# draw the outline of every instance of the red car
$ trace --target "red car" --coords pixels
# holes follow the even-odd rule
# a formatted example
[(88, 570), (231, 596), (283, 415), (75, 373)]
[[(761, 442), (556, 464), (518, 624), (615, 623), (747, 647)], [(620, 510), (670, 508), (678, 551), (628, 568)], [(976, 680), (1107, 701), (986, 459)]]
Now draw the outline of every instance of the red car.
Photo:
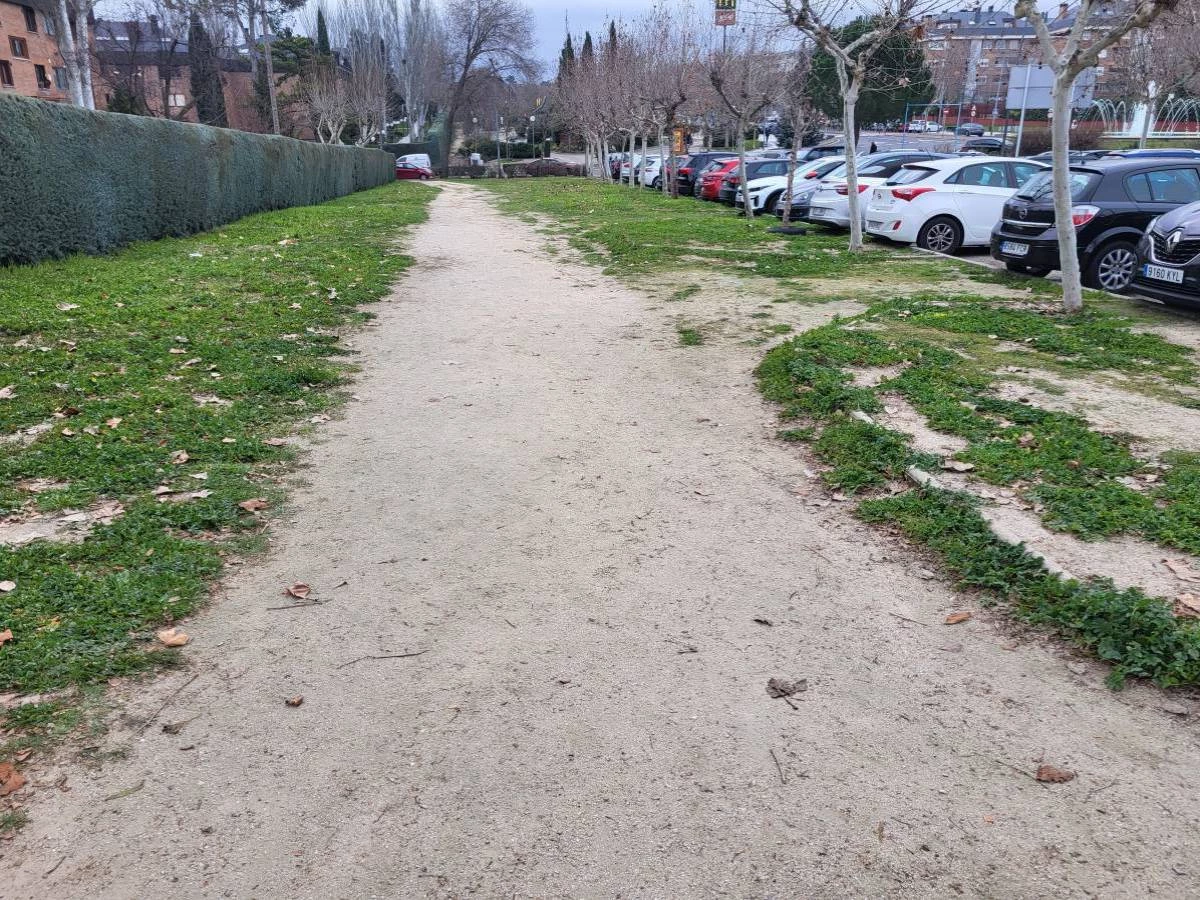
[(713, 163), (710, 168), (701, 174), (696, 194), (702, 200), (714, 201), (718, 199), (719, 191), (723, 178), (738, 167), (739, 163), (738, 159), (734, 158), (720, 163)]
[(431, 169), (408, 162), (397, 162), (395, 169), (395, 177), (399, 180), (429, 180), (435, 175)]

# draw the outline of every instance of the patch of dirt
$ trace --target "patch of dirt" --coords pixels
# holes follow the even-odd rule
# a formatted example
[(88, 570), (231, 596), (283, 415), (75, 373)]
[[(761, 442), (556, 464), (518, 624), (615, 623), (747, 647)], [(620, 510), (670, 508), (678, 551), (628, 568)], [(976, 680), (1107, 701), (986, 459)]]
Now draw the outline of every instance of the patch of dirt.
[(41, 435), (50, 431), (54, 426), (56, 420), (47, 420), (9, 434), (0, 435), (0, 444), (14, 444), (18, 443), (27, 446), (31, 444)]
[(858, 387), (876, 387), (883, 382), (897, 377), (904, 371), (904, 367), (900, 365), (887, 366), (851, 369), (853, 384)]
[(944, 458), (950, 457), (966, 448), (969, 444), (964, 438), (939, 432), (929, 427), (924, 416), (920, 413), (902, 396), (892, 393), (884, 393), (881, 397), (885, 408), (874, 417), (882, 426), (902, 432), (910, 437), (914, 449)]
[[(1034, 405), (1050, 410), (1073, 413), (1087, 420), (1091, 426), (1102, 432), (1135, 435), (1138, 439), (1130, 448), (1140, 457), (1153, 460), (1168, 450), (1200, 451), (1200, 410), (1181, 407), (1164, 400), (1120, 388), (1095, 379), (1075, 381), (1042, 370), (1029, 370), (1029, 381), (1004, 380), (996, 385), (997, 394), (1007, 400), (1020, 401), (1024, 398)], [(1043, 389), (1032, 382), (1042, 381), (1053, 387), (1055, 394)]]
[[(31, 510), (0, 520), (0, 546), (17, 547), (39, 540), (45, 540), (76, 544), (84, 540), (96, 524), (109, 524), (124, 514), (124, 509), (121, 503), (115, 500), (104, 500), (96, 503), (85, 510), (65, 510), (50, 514), (39, 513)], [(59, 483), (50, 483), (43, 490), (51, 489)]]

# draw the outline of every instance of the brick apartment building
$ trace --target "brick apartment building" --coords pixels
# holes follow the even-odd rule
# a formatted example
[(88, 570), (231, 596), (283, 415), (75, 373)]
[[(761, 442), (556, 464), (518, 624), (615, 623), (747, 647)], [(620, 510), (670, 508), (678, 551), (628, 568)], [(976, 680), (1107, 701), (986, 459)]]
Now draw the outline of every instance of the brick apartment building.
[[(1011, 11), (989, 5), (944, 13), (926, 18), (922, 25), (922, 43), (935, 84), (936, 100), (947, 103), (963, 102), (974, 107), (978, 117), (1004, 117), (1011, 69), (1042, 60), (1033, 27), (1027, 21), (1015, 19)], [(1101, 65), (1096, 68), (1095, 97), (1113, 99), (1123, 98), (1128, 93), (1128, 65), (1131, 40), (1129, 36), (1101, 54)], [(1051, 32), (1063, 35), (1075, 22), (1076, 9), (1063, 2), (1048, 16)], [(1092, 21), (1096, 30), (1106, 26), (1120, 7), (1117, 1), (1094, 11)]]
[(54, 20), (49, 16), (29, 6), (0, 0), (0, 90), (7, 90), (51, 101), (66, 101), (69, 95), (66, 73), (56, 40)]

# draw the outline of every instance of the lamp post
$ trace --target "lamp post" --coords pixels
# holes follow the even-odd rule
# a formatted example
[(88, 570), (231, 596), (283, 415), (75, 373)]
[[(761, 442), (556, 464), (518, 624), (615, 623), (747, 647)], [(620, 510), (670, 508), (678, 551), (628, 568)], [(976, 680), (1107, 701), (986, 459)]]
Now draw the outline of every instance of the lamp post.
[[(531, 135), (531, 139), (529, 141), (531, 148), (536, 140), (536, 115), (530, 115), (529, 118)], [(542, 155), (538, 152), (538, 159)]]

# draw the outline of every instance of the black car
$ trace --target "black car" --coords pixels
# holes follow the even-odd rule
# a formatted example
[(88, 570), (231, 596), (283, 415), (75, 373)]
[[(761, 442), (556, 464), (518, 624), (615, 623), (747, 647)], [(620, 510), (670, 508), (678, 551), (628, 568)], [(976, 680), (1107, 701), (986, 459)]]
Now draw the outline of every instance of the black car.
[[(1146, 158), (1134, 160), (1104, 159), (1070, 167), (1069, 177), (1082, 280), (1086, 286), (1119, 292), (1129, 286), (1137, 264), (1136, 247), (1150, 221), (1183, 205), (1200, 201), (1200, 163), (1170, 158)], [(1002, 218), (992, 230), (991, 256), (1005, 263), (1010, 270), (1042, 275), (1060, 267), (1053, 203), (1051, 173), (1047, 171), (1034, 176), (1003, 207)]]
[[(809, 201), (819, 186), (821, 179), (835, 169), (844, 165), (844, 157), (826, 157), (797, 168), (794, 181), (790, 219), (798, 222), (807, 216), (809, 208)], [(781, 195), (774, 205), (774, 214), (782, 220), (784, 203)]]
[(992, 155), (1010, 155), (1014, 149), (1013, 141), (998, 137), (976, 137), (962, 143), (961, 150), (965, 152), (974, 152)]
[(804, 148), (797, 155), (797, 159), (798, 163), (810, 162), (832, 156), (839, 155), (844, 155), (845, 151), (844, 143), (840, 142), (818, 144), (812, 147)]
[(719, 159), (727, 159), (736, 154), (732, 154), (728, 151), (706, 151), (701, 153), (691, 154), (680, 168), (675, 176), (679, 194), (684, 195), (693, 195), (698, 173), (712, 162)]
[[(752, 180), (764, 177), (786, 175), (790, 163), (785, 159), (757, 159), (745, 161), (747, 179)], [(739, 165), (722, 180), (718, 193), (718, 201), (733, 206), (741, 184)]]
[[(1083, 151), (1068, 151), (1068, 161), (1070, 165), (1082, 165), (1110, 155), (1110, 151), (1104, 150), (1087, 150)], [(1052, 164), (1052, 151), (1047, 151), (1034, 155), (1026, 157), (1034, 161), (1042, 162), (1048, 165)]]
[(978, 137), (982, 137), (985, 132), (984, 127), (977, 123), (967, 122), (960, 125), (955, 129), (955, 133), (959, 135)]
[(1151, 222), (1137, 247), (1137, 266), (1134, 273), (1133, 286), (1138, 292), (1170, 304), (1181, 304), (1200, 307), (1200, 202), (1186, 205), (1159, 217)]

